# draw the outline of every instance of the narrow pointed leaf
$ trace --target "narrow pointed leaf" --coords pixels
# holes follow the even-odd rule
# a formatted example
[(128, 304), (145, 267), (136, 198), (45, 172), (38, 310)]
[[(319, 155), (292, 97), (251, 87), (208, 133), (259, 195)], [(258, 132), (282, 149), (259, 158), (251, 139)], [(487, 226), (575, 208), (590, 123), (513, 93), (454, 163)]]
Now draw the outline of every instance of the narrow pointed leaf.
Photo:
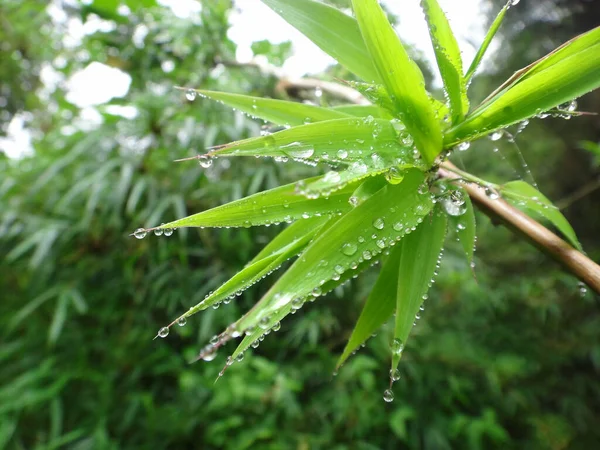
[(463, 197), (465, 200), (466, 211), (462, 215), (456, 216), (448, 216), (450, 227), (455, 230), (466, 255), (469, 265), (473, 262), (476, 234), (476, 224), (474, 210), (469, 196), (463, 192)]
[(417, 224), (419, 219), (432, 208), (432, 201), (429, 194), (419, 194), (419, 187), (424, 181), (424, 174), (417, 169), (408, 170), (403, 182), (397, 185), (389, 185), (376, 193), (370, 198), (343, 216), (327, 230), (316, 238), (299, 258), (275, 284), (256, 306), (238, 322), (238, 329), (245, 329), (253, 326), (260, 320), (293, 301), (294, 299), (307, 297), (313, 290), (334, 277), (336, 273), (345, 272), (365, 260), (370, 260), (403, 236), (406, 231)]
[(342, 355), (338, 360), (337, 367), (340, 367), (356, 349), (357, 349), (379, 329), (392, 315), (396, 307), (396, 300), (398, 285), (398, 279), (400, 258), (401, 254), (400, 249), (401, 245), (396, 245), (391, 251), (387, 260), (384, 264), (376, 283), (371, 292), (365, 304)]
[[(322, 215), (332, 215), (342, 213), (350, 209), (348, 198), (356, 187), (351, 184), (337, 191), (328, 198), (309, 199), (305, 196), (296, 192), (296, 182), (273, 189), (255, 194), (206, 211), (189, 216), (160, 226), (160, 229), (188, 227), (245, 227), (285, 222), (289, 222), (303, 218)], [(319, 177), (304, 180), (310, 182), (315, 181)]]
[[(293, 312), (292, 303), (289, 303), (284, 307), (270, 315), (267, 320), (261, 321), (259, 325), (254, 328), (251, 333), (245, 336), (231, 356), (234, 360), (239, 354), (243, 353), (258, 339), (264, 334), (269, 332), (277, 322), (281, 322), (286, 317)], [(324, 295), (339, 286), (347, 282), (352, 278), (365, 270), (375, 263), (381, 255), (377, 255), (374, 259), (368, 261), (364, 261), (358, 265), (356, 269), (347, 271), (341, 274), (339, 279), (333, 279), (328, 281), (320, 287)], [(300, 300), (303, 304), (310, 300), (315, 301), (315, 296), (311, 296)], [(321, 232), (325, 230), (321, 229)]]
[(560, 49), (525, 69), (506, 83), (504, 88), (494, 93), (460, 124), (449, 131), (445, 137), (445, 147), (451, 147), (464, 140), (475, 138), (534, 116), (580, 96), (600, 86), (600, 27), (599, 27), (571, 41)]
[(465, 83), (468, 85), (480, 64), (494, 37), (501, 25), (509, 7), (507, 3), (501, 10), (490, 27), (470, 66), (465, 75)]
[[(402, 156), (406, 154), (399, 139), (398, 133), (390, 121), (381, 119), (353, 117), (349, 119), (342, 119), (320, 122), (296, 127), (265, 136), (252, 138), (232, 143), (211, 152), (212, 156), (255, 156), (291, 158), (298, 161), (313, 162), (325, 161), (347, 164), (368, 159), (372, 153)], [(415, 160), (411, 152), (410, 160), (413, 164)]]
[(294, 102), (265, 98), (255, 97), (238, 94), (203, 90), (196, 90), (200, 95), (223, 103), (231, 107), (242, 111), (254, 117), (269, 121), (278, 125), (293, 126), (302, 125), (308, 122), (317, 122), (327, 120), (341, 119), (350, 116), (342, 111)]
[(355, 19), (334, 8), (319, 2), (311, 0), (261, 0), (294, 27), (310, 39), (319, 47), (356, 75), (368, 82), (378, 81), (379, 77), (363, 41), (358, 25)]
[(401, 119), (414, 139), (416, 145), (427, 163), (431, 164), (442, 149), (442, 132), (426, 89), (423, 76), (419, 68), (410, 58), (387, 19), (385, 14), (376, 0), (353, 0), (354, 10), (366, 45), (381, 78), (393, 102), (395, 110), (399, 113)]
[(377, 105), (342, 105), (331, 108), (332, 110), (359, 117), (365, 118), (369, 116), (378, 119), (378, 118), (391, 119), (392, 117), (390, 114), (383, 110)]
[(553, 205), (551, 201), (535, 188), (524, 181), (514, 181), (505, 184), (501, 188), (501, 192), (502, 196), (515, 205), (526, 212), (530, 213), (547, 220), (553, 224), (568, 240), (574, 247), (581, 251), (582, 248), (572, 227), (557, 207)]
[(329, 219), (325, 217), (318, 217), (297, 222), (291, 225), (284, 230), (249, 263), (242, 269), (199, 303), (190, 309), (176, 320), (189, 317), (245, 290), (281, 266), (284, 262), (300, 253)]
[[(396, 310), (396, 318), (394, 338), (405, 344), (412, 328), (416, 316), (423, 301), (423, 297), (428, 291), (442, 250), (447, 228), (447, 216), (438, 205), (430, 216), (426, 217), (416, 230), (406, 237), (399, 243), (401, 256), (400, 260)], [(401, 356), (400, 352), (394, 352), (392, 358), (392, 369), (396, 368)]]
[(446, 17), (437, 0), (422, 0), (421, 3), (428, 23), (429, 31), (437, 62), (449, 101), (452, 113), (452, 123), (455, 124), (461, 121), (467, 112), (469, 107), (466, 84), (463, 75), (463, 67), (461, 53), (454, 35)]

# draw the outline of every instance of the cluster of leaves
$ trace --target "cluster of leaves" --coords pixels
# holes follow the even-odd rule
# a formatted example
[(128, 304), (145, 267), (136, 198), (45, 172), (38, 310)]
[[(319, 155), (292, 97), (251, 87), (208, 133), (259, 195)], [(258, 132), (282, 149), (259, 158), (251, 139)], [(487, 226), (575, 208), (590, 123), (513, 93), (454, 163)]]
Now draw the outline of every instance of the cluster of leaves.
[[(317, 174), (317, 168), (290, 163), (285, 165), (249, 158), (239, 165), (220, 158), (207, 170), (169, 162), (195, 153), (195, 149), (259, 134), (257, 123), (208, 102), (190, 102), (169, 88), (176, 84), (199, 83), (211, 90), (237, 90), (255, 95), (274, 96), (274, 80), (235, 67), (224, 70), (216, 62), (232, 57), (234, 47), (227, 37), (229, 2), (203, 1), (202, 17), (176, 18), (164, 8), (145, 10), (151, 0), (125, 1), (134, 13), (126, 17), (116, 12), (117, 2), (97, 0), (73, 9), (72, 14), (97, 14), (122, 25), (112, 31), (87, 37), (77, 52), (125, 69), (133, 80), (129, 95), (110, 104), (134, 106), (139, 113), (133, 120), (114, 115), (114, 108), (99, 108), (104, 123), (91, 131), (78, 129), (79, 110), (65, 101), (62, 88), (53, 93), (49, 103), (34, 90), (25, 91), (27, 105), (41, 104), (40, 109), (32, 109), (35, 155), (16, 161), (0, 156), (0, 398), (0, 447), (9, 449), (164, 448), (267, 448), (388, 449), (400, 447), (434, 449), (593, 448), (598, 441), (598, 385), (600, 328), (596, 301), (588, 294), (582, 301), (572, 281), (533, 249), (516, 241), (509, 232), (478, 216), (477, 285), (464, 261), (462, 244), (448, 238), (443, 264), (418, 327), (413, 330), (399, 369), (403, 381), (394, 387), (399, 401), (385, 405), (381, 400), (394, 327), (386, 327), (332, 379), (331, 374), (363, 304), (377, 279), (377, 270), (367, 268), (361, 277), (333, 291), (326, 308), (308, 308), (287, 318), (276, 338), (271, 336), (215, 385), (214, 380), (227, 357), (219, 352), (212, 363), (188, 365), (200, 345), (250, 307), (264, 292), (264, 283), (253, 286), (225, 307), (207, 310), (172, 332), (169, 339), (151, 341), (156, 324), (197, 302), (228, 279), (282, 229), (276, 226), (235, 229), (182, 229), (172, 236), (133, 242), (123, 231), (215, 206)], [(545, 168), (562, 154), (572, 162), (576, 149), (566, 152), (548, 137), (554, 129), (568, 136), (559, 119), (540, 131), (530, 124), (531, 145), (543, 148)], [(53, 55), (27, 60), (35, 67), (66, 55), (67, 65), (58, 69), (67, 77), (90, 60), (76, 58), (60, 47), (32, 45)], [(589, 213), (573, 222), (587, 250), (597, 258), (597, 218)], [(24, 43), (37, 41), (40, 22), (19, 20)], [(134, 45), (132, 36), (141, 23), (149, 28), (143, 49)], [(481, 152), (460, 152), (472, 164), (490, 165)], [(20, 72), (1, 81), (17, 86), (31, 74)], [(24, 0), (18, 7), (40, 13), (39, 0)], [(580, 182), (581, 173), (564, 171), (559, 179)], [(552, 197), (561, 194), (557, 179), (546, 181)], [(177, 61), (173, 72), (164, 72), (159, 63), (165, 59)], [(190, 53), (173, 54), (173, 49), (191, 44)]]
[[(380, 259), (384, 267), (339, 361), (339, 366), (394, 314), (395, 318), (391, 374), (392, 381), (408, 336), (437, 271), (448, 228), (456, 229), (468, 259), (472, 262), (475, 237), (475, 222), (471, 202), (461, 187), (439, 179), (437, 171), (454, 149), (468, 146), (471, 141), (555, 108), (600, 86), (600, 27), (578, 37), (515, 74), (470, 112), (467, 88), (512, 2), (508, 2), (496, 18), (469, 68), (464, 72), (460, 50), (448, 22), (437, 0), (424, 0), (422, 4), (448, 102), (437, 101), (426, 91), (423, 75), (402, 44), (376, 0), (354, 0), (352, 4), (356, 18), (314, 0), (262, 0), (267, 5), (365, 82), (349, 83), (375, 105), (328, 108), (205, 90), (187, 90), (190, 100), (198, 94), (224, 103), (253, 116), (287, 128), (282, 131), (221, 146), (195, 158), (207, 168), (214, 158), (241, 156), (270, 157), (280, 161), (291, 159), (310, 164), (325, 162), (334, 168), (322, 177), (306, 179), (150, 229), (137, 229), (135, 236), (142, 239), (150, 230), (158, 234), (180, 227), (245, 227), (295, 221), (243, 268), (242, 271), (174, 321), (182, 323), (191, 315), (235, 296), (295, 256), (299, 257), (251, 310), (228, 328), (199, 354), (208, 360), (219, 347), (231, 338), (246, 335), (230, 359), (230, 364), (286, 316), (342, 284)], [(555, 225), (577, 249), (581, 247), (570, 224), (548, 199), (523, 180), (499, 186), (460, 171), (463, 180), (479, 182), (496, 198), (500, 195), (530, 213)], [(168, 336), (168, 326), (159, 330), (160, 337)], [(566, 114), (574, 108), (562, 108)]]

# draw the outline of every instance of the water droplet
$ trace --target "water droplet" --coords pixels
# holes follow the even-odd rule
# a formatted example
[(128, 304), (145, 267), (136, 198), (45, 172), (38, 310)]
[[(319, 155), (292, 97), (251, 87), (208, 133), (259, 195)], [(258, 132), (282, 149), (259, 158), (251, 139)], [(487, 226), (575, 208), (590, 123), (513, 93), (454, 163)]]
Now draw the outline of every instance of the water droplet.
[(323, 179), (324, 182), (329, 183), (339, 183), (341, 179), (341, 177), (339, 173), (335, 171), (330, 171), (325, 174), (325, 175)]
[(470, 147), (470, 142), (463, 142), (459, 144), (455, 147), (458, 151), (465, 151), (469, 149)]
[(396, 338), (397, 339), (394, 339), (391, 345), (391, 349), (394, 354), (397, 355), (401, 354), (404, 348), (404, 344), (403, 343), (400, 339)]
[(354, 196), (350, 196), (352, 197), (349, 197), (348, 202), (354, 207), (358, 206), (359, 202), (359, 201), (358, 197)]
[(251, 347), (255, 349), (259, 347), (260, 343), (260, 341), (258, 339), (253, 342), (252, 341)]
[(578, 105), (577, 101), (576, 100), (572, 100), (568, 105), (566, 109), (570, 112), (574, 112), (577, 109)]
[(497, 141), (501, 139), (503, 135), (503, 131), (497, 131), (495, 132), (494, 132), (489, 136), (490, 140), (495, 141)]
[(492, 200), (495, 200), (499, 198), (499, 194), (496, 191), (489, 187), (487, 187), (486, 186), (485, 191), (486, 196)]
[(319, 287), (315, 287), (312, 291), (311, 293), (313, 297), (318, 297), (322, 295), (322, 289)]
[(202, 360), (205, 361), (210, 361), (214, 360), (217, 356), (217, 352), (213, 351), (206, 351), (202, 356)]
[[(156, 236), (162, 236), (164, 232), (165, 231), (161, 228), (158, 228), (154, 230), (155, 237)], [(161, 226), (165, 225), (163, 224), (165, 223), (161, 224)]]
[(404, 224), (400, 222), (396, 222), (395, 224), (394, 222), (393, 229), (396, 231), (400, 231), (404, 228)]
[(342, 159), (342, 160), (347, 158), (348, 154), (349, 153), (345, 150), (341, 149), (337, 151), (337, 154), (338, 158)]
[(578, 288), (579, 294), (582, 298), (583, 297), (587, 294), (587, 287), (584, 282), (580, 282), (579, 284), (578, 282)]
[(393, 382), (398, 381), (401, 377), (400, 371), (397, 369), (393, 369), (391, 370), (390, 371), (390, 378), (392, 381)]
[(450, 194), (444, 197), (442, 205), (447, 213), (452, 216), (459, 216), (465, 213), (466, 209), (464, 196), (461, 191), (457, 190), (452, 190)]
[(174, 229), (170, 228), (165, 228), (164, 231), (164, 236), (166, 236), (168, 237), (172, 235), (174, 231)]
[(194, 101), (196, 97), (196, 92), (192, 89), (188, 89), (185, 95), (187, 100), (190, 101)]
[(241, 353), (235, 358), (236, 362), (242, 362), (244, 358), (244, 353)]
[(352, 256), (356, 253), (358, 249), (356, 244), (348, 242), (348, 243), (343, 244), (342, 249), (342, 253), (348, 256)]
[(349, 169), (352, 173), (359, 175), (361, 174), (365, 174), (368, 170), (368, 169), (367, 165), (360, 161), (355, 161), (357, 162), (352, 163)]
[(258, 324), (260, 329), (265, 330), (269, 328), (269, 317), (265, 317), (261, 319)]
[(396, 167), (392, 167), (385, 175), (387, 182), (391, 184), (396, 185), (402, 182), (404, 178), (404, 176), (402, 172), (398, 169)]
[(211, 167), (213, 162), (211, 157), (210, 157), (206, 155), (200, 155), (198, 158), (198, 162), (201, 167), (206, 168), (207, 168)]
[(363, 258), (366, 260), (370, 260), (372, 257), (372, 255), (370, 251), (366, 250), (362, 253)]
[(147, 236), (147, 232), (146, 230), (142, 228), (137, 228), (134, 233), (134, 237), (138, 239), (142, 239)]
[(281, 324), (279, 321), (275, 323), (272, 327), (272, 331), (276, 332), (280, 330), (281, 328)]
[(384, 228), (385, 224), (383, 218), (376, 218), (373, 222), (373, 226), (377, 229), (381, 230)]
[(388, 389), (384, 391), (383, 398), (385, 402), (389, 403), (393, 401), (394, 399), (394, 395), (392, 390), (390, 389)]
[(509, 5), (509, 7), (515, 6), (521, 1), (519, 0), (510, 0)]
[(185, 317), (180, 317), (177, 321), (178, 326), (182, 327), (186, 325), (187, 321)]
[(386, 247), (385, 241), (382, 239), (378, 239), (380, 240), (377, 240), (376, 244), (378, 248), (383, 249)]
[(163, 327), (159, 330), (158, 335), (158, 336), (162, 338), (166, 338), (168, 336), (169, 332), (169, 328), (167, 327)]
[(343, 266), (339, 265), (336, 265), (334, 268), (335, 272), (339, 274), (340, 275), (342, 275), (344, 272), (345, 271)]

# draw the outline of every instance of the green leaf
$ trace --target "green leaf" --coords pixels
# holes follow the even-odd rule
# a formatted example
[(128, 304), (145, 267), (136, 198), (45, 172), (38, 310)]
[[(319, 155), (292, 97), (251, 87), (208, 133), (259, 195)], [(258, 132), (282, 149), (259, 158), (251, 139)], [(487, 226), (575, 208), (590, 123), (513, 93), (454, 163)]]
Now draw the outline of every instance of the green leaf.
[[(351, 209), (347, 199), (357, 186), (350, 184), (337, 191), (327, 198), (310, 199), (296, 191), (297, 183), (293, 183), (249, 196), (209, 210), (186, 217), (157, 227), (161, 229), (188, 227), (246, 227), (286, 222), (315, 216), (340, 214)], [(304, 182), (312, 182), (320, 177), (304, 180)]]
[(459, 125), (449, 130), (445, 138), (445, 147), (451, 147), (464, 140), (469, 140), (534, 116), (584, 94), (600, 86), (600, 27), (572, 40), (559, 49), (517, 73), (496, 91)]
[(340, 11), (322, 3), (311, 0), (261, 0), (285, 20), (315, 43), (319, 47), (356, 75), (368, 82), (377, 81), (379, 77), (366, 48), (356, 20)]
[[(438, 204), (430, 216), (426, 217), (416, 230), (404, 238), (400, 243), (400, 257), (396, 310), (396, 317), (394, 339), (399, 341), (400, 345), (404, 346), (407, 340), (424, 296), (428, 291), (433, 277), (436, 270), (446, 234), (447, 217)], [(392, 360), (392, 369), (396, 368), (401, 356), (401, 351), (393, 351)]]
[(466, 211), (462, 215), (456, 216), (448, 216), (450, 227), (455, 230), (466, 255), (469, 264), (472, 264), (473, 260), (475, 246), (476, 232), (476, 224), (474, 210), (469, 196), (461, 188), (462, 196), (465, 200)]
[(424, 78), (419, 68), (410, 58), (387, 19), (385, 14), (376, 0), (353, 0), (354, 9), (366, 45), (383, 82), (401, 119), (414, 139), (416, 145), (427, 163), (431, 165), (442, 149), (442, 135), (440, 126), (425, 86)]
[(287, 260), (295, 256), (303, 250), (327, 221), (333, 219), (326, 217), (317, 217), (296, 222), (285, 229), (276, 237), (250, 262), (246, 266), (204, 299), (174, 321), (171, 325), (182, 319), (187, 318), (217, 303), (239, 294), (278, 268)]
[(465, 76), (465, 83), (468, 85), (480, 64), (495, 35), (503, 21), (509, 6), (508, 2), (501, 10), (495, 19), (487, 33), (472, 62)]
[(514, 181), (504, 184), (500, 189), (502, 196), (519, 208), (549, 221), (565, 236), (574, 247), (582, 252), (582, 248), (572, 227), (557, 207), (553, 205), (551, 201), (535, 188), (524, 181)]
[(202, 90), (192, 90), (203, 96), (221, 102), (231, 107), (242, 111), (254, 117), (269, 121), (279, 125), (290, 126), (302, 125), (309, 122), (317, 122), (327, 120), (340, 119), (349, 117), (349, 114), (331, 109), (295, 102), (264, 98), (221, 92)]
[(231, 143), (210, 152), (211, 156), (257, 156), (287, 158), (305, 162), (317, 162), (322, 161), (349, 164), (356, 162), (367, 164), (374, 153), (384, 158), (400, 159), (398, 164), (409, 164), (413, 166), (419, 164), (411, 150), (409, 153), (401, 143), (394, 123), (383, 119), (352, 117), (354, 118), (326, 121), (295, 127), (266, 136), (257, 137)]
[(456, 124), (460, 122), (468, 111), (469, 105), (467, 94), (466, 82), (463, 77), (463, 69), (461, 53), (457, 42), (446, 17), (437, 0), (422, 0), (421, 4), (425, 13), (428, 24), (429, 31), (437, 62), (449, 101), (452, 113), (452, 123)]
[(365, 117), (371, 116), (376, 119), (380, 118), (389, 119), (393, 118), (386, 111), (382, 110), (379, 106), (375, 105), (341, 105), (331, 108), (335, 111), (338, 111), (347, 114), (359, 117)]
[(428, 213), (433, 204), (429, 195), (419, 193), (419, 187), (424, 183), (424, 173), (418, 170), (410, 169), (401, 184), (387, 186), (343, 216), (324, 232), (319, 234), (299, 258), (254, 307), (237, 324), (238, 331), (254, 326), (262, 319), (296, 299), (306, 297), (319, 290), (321, 285), (339, 274), (351, 270), (365, 260), (370, 260), (403, 236), (405, 232), (418, 223), (419, 218)]
[(391, 251), (387, 260), (384, 264), (376, 283), (371, 292), (365, 304), (342, 355), (338, 360), (337, 367), (340, 367), (356, 349), (376, 332), (392, 315), (396, 306), (396, 300), (401, 252), (400, 251), (401, 245), (396, 245)]

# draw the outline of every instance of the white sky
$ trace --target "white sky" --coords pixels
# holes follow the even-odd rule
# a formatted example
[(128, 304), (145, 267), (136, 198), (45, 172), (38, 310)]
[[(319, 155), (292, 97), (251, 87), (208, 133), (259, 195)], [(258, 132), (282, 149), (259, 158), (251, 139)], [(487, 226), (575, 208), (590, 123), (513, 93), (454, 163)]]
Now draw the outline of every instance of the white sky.
[[(267, 39), (275, 44), (290, 40), (293, 45), (293, 56), (284, 64), (283, 71), (287, 76), (296, 77), (321, 72), (334, 61), (303, 35), (288, 24), (279, 16), (258, 0), (236, 0), (236, 10), (230, 16), (231, 28), (228, 35), (239, 47), (236, 56), (241, 62), (252, 59), (251, 43)], [(87, 67), (72, 76), (67, 82), (67, 100), (83, 109), (86, 117), (100, 117), (93, 114), (95, 106), (107, 103), (113, 98), (126, 96), (132, 79), (126, 73), (97, 62), (91, 62)], [(446, 13), (463, 53), (464, 66), (468, 66), (476, 51), (471, 42), (480, 43), (484, 36), (482, 6), (483, 0), (438, 0)], [(381, 0), (399, 19), (397, 30), (401, 38), (407, 43), (412, 44), (422, 51), (430, 62), (432, 68), (436, 68), (434, 55), (425, 21), (419, 0)], [(112, 23), (96, 19), (89, 20), (84, 24), (77, 18), (68, 19), (58, 6), (61, 0), (56, 0), (47, 7), (55, 22), (64, 24), (68, 31), (64, 44), (75, 49), (84, 35), (99, 31), (108, 31), (114, 27)], [(31, 153), (31, 140), (23, 117), (15, 117), (7, 130), (7, 138), (0, 138), (0, 150), (13, 157)], [(200, 3), (195, 0), (158, 0), (165, 6), (170, 7), (178, 17), (185, 17), (200, 11)], [(49, 80), (46, 89), (39, 95), (50, 95), (61, 75), (48, 65), (44, 70), (45, 77)], [(434, 82), (439, 85), (440, 81), (437, 72)], [(124, 8), (120, 13), (127, 14), (128, 10)]]

